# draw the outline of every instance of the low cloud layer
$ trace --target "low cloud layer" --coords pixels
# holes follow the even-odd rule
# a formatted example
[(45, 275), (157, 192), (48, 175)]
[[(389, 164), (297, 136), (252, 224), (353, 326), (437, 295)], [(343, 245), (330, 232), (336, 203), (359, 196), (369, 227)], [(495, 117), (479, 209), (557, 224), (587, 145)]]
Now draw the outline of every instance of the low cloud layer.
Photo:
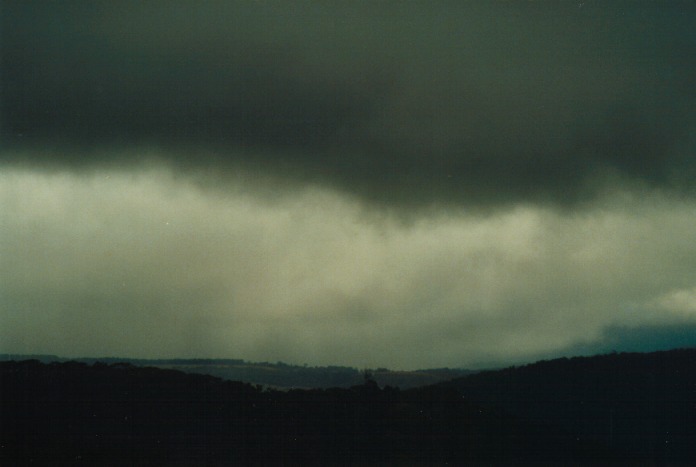
[(492, 2), (244, 2), (177, 0), (164, 2), (2, 1), (0, 68), (2, 83), (2, 139), (7, 147), (63, 148), (59, 151), (34, 152), (32, 163), (80, 166), (98, 163), (131, 164), (136, 151), (110, 151), (103, 148), (157, 146), (181, 169), (203, 166), (229, 170), (239, 167), (323, 185), (384, 205), (511, 205), (521, 200), (568, 206), (594, 199), (598, 182), (617, 178), (693, 195), (696, 112), (696, 41), (693, 34), (696, 9), (690, 2), (613, 1)]
[(449, 211), (406, 221), (319, 186), (290, 191), (281, 197), (268, 196), (252, 175), (240, 173), (235, 182), (215, 189), (157, 163), (145, 168), (39, 172), (23, 168), (7, 168), (0, 173), (0, 340), (4, 351), (74, 355), (110, 355), (156, 357), (209, 356), (304, 363), (405, 368), (484, 365), (517, 362), (581, 348), (605, 350), (615, 328), (643, 330), (655, 326), (696, 326), (696, 202), (676, 199), (653, 192), (615, 192), (583, 210), (565, 213), (524, 203), (488, 215)]

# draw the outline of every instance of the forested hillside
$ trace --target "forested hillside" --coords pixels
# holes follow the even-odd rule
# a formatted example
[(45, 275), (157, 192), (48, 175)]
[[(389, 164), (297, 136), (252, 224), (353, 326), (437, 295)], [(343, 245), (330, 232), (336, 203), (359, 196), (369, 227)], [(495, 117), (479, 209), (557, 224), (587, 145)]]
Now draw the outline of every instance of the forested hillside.
[(280, 390), (203, 375), (125, 363), (81, 362), (43, 363), (37, 360), (0, 362), (0, 465), (54, 465), (59, 464), (112, 465), (260, 465), (471, 464), (475, 465), (578, 464), (619, 464), (690, 465), (696, 461), (696, 349), (644, 354), (616, 354), (594, 357), (551, 360), (498, 371), (488, 371), (440, 384), (404, 390), (389, 386), (380, 387), (367, 371), (361, 384), (346, 388)]
[(512, 464), (543, 460), (551, 464), (615, 460), (615, 455), (605, 445), (580, 441), (547, 425), (511, 416), (496, 409), (484, 409), (463, 399), (455, 389), (434, 386), (404, 391), (389, 387), (381, 388), (370, 378), (354, 388), (278, 391), (208, 376), (123, 364), (45, 363), (30, 361), (0, 363), (1, 418), (0, 464), (5, 465), (341, 465), (389, 464), (396, 465), (470, 464)]
[(516, 368), (484, 372), (443, 384), (439, 387), (455, 389), (467, 400), (474, 404), (502, 409), (515, 416), (554, 426), (579, 439), (605, 444), (634, 462), (648, 459), (659, 464), (678, 465), (696, 463), (696, 348), (650, 353), (623, 353), (592, 357), (566, 358), (540, 362)]

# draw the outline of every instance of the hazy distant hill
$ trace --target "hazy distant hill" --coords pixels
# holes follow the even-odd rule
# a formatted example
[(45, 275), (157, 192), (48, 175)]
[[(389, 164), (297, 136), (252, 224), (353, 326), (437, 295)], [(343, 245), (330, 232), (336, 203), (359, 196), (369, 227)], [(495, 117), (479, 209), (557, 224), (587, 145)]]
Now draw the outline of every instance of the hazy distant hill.
[(579, 439), (602, 443), (622, 452), (627, 458), (637, 461), (648, 459), (659, 464), (696, 464), (696, 349), (682, 349), (670, 351), (649, 353), (624, 353), (590, 357), (564, 358), (496, 371), (483, 372), (439, 385), (448, 388), (454, 388), (465, 398), (475, 404), (502, 409), (515, 416), (555, 426)]
[[(354, 368), (341, 366), (315, 367), (264, 362), (248, 362), (241, 359), (135, 359), (111, 357), (101, 358), (88, 357), (67, 359), (53, 355), (34, 355), (0, 354), (0, 361), (34, 359), (45, 363), (74, 361), (91, 364), (101, 362), (109, 364), (116, 363), (127, 363), (137, 366), (150, 366), (167, 369), (174, 369), (192, 373), (206, 374), (232, 381), (240, 381), (282, 389), (299, 388), (322, 388), (341, 387), (346, 388), (363, 383), (363, 371)], [(385, 368), (370, 370), (374, 380), (381, 386), (389, 385), (405, 389), (427, 385), (474, 373), (470, 370), (442, 368), (413, 371), (392, 371)]]

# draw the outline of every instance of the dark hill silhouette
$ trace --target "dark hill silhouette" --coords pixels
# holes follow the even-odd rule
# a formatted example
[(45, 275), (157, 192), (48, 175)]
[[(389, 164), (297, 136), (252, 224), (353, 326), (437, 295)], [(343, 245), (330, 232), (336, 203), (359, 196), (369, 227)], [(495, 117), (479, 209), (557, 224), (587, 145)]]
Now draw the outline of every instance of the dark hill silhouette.
[(696, 349), (681, 349), (670, 351), (647, 353), (623, 353), (600, 356), (542, 361), (521, 367), (483, 372), (441, 384), (441, 388), (455, 389), (471, 403), (501, 409), (514, 416), (556, 427), (578, 439), (606, 445), (621, 453), (627, 461), (674, 465), (696, 465)]
[(393, 465), (494, 464), (507, 465), (537, 463), (552, 465), (594, 464), (622, 460), (604, 444), (578, 440), (548, 424), (522, 419), (499, 410), (480, 407), (465, 400), (455, 387), (433, 386), (402, 391), (391, 387), (380, 388), (366, 373), (364, 384), (348, 388), (278, 391), (203, 375), (118, 363), (114, 364), (69, 362), (47, 364), (34, 360), (0, 362), (0, 465)]

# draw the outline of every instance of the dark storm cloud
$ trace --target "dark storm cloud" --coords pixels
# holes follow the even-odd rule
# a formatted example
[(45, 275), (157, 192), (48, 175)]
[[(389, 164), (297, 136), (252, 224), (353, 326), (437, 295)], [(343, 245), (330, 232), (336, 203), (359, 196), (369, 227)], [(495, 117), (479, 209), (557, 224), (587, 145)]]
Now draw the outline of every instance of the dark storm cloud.
[[(152, 145), (182, 150), (166, 152), (173, 162), (184, 165), (244, 167), (290, 176), (300, 181), (321, 181), (381, 202), (434, 202), (540, 200), (578, 201), (591, 194), (598, 183), (618, 178), (687, 189), (694, 172), (696, 110), (696, 8), (689, 2), (366, 2), (196, 2), (2, 1), (2, 136), (6, 147), (71, 148), (46, 152), (45, 160), (82, 164), (116, 157), (95, 147)], [(3, 159), (18, 158), (5, 150)]]

